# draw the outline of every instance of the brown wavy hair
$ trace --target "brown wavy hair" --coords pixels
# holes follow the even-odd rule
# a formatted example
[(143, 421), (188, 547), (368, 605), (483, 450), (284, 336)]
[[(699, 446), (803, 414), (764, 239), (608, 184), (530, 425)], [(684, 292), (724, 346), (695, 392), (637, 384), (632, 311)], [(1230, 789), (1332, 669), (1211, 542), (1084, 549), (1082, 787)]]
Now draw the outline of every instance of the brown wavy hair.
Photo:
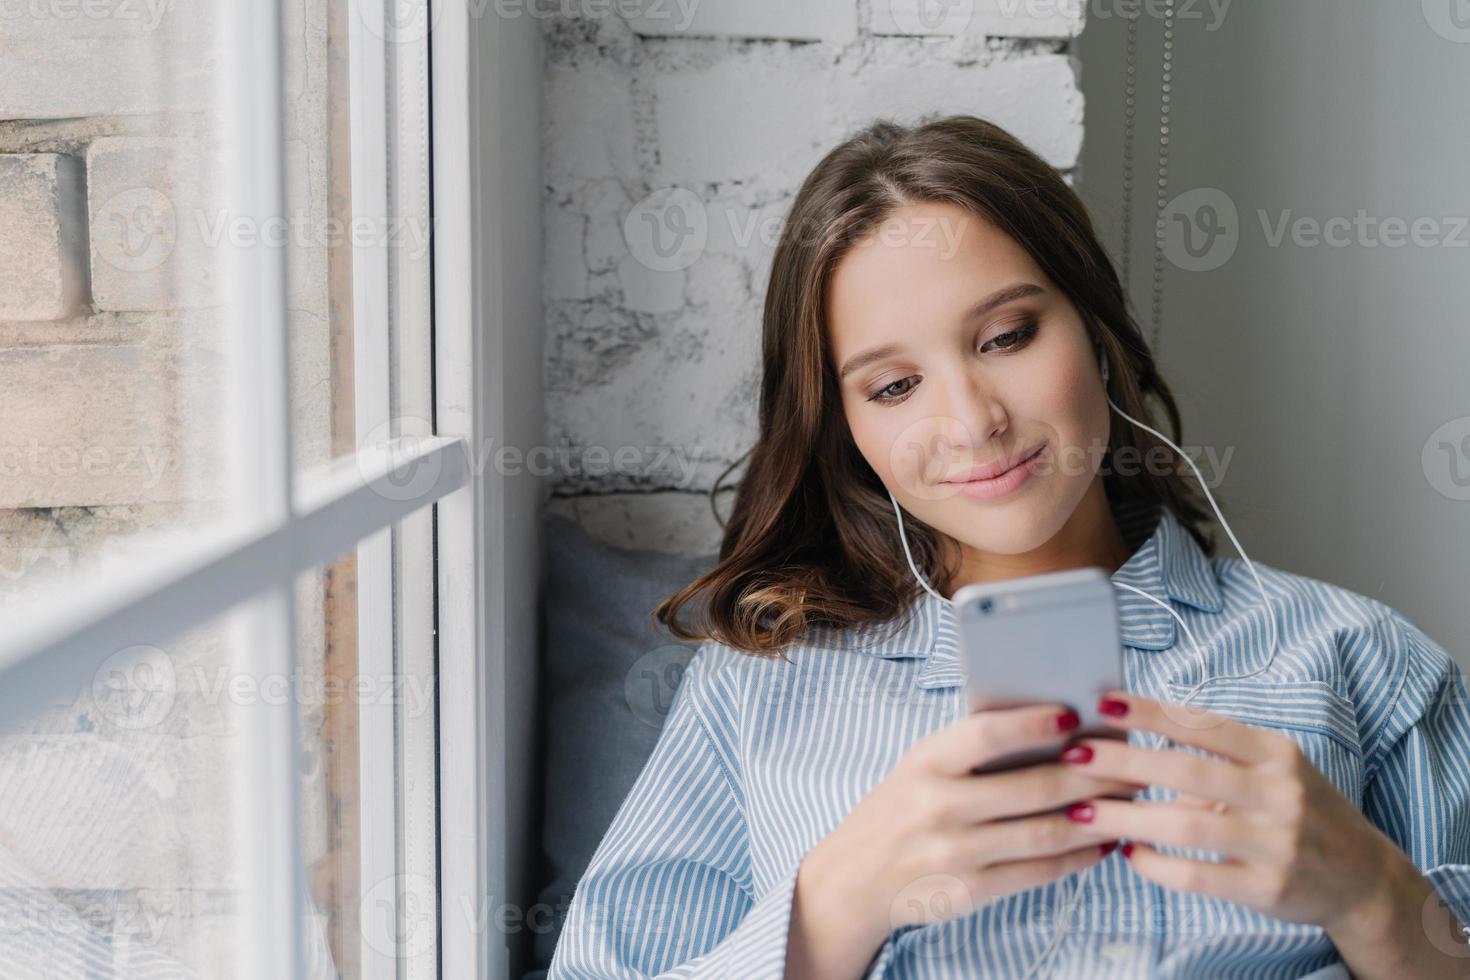
[[(1055, 169), (1000, 127), (972, 115), (951, 115), (909, 127), (879, 119), (825, 155), (799, 188), (773, 259), (763, 314), (763, 368), (756, 442), (710, 487), (711, 508), (724, 477), (748, 457), (723, 536), (717, 567), (659, 603), (652, 616), (679, 639), (718, 642), (757, 655), (777, 655), (815, 624), (841, 629), (890, 621), (910, 607), (920, 588), (907, 567), (887, 490), (859, 451), (848, 429), (824, 335), (826, 289), (835, 267), (856, 241), (900, 207), (923, 202), (955, 204), (991, 222), (1019, 243), (1078, 310), (1094, 345), (1106, 351), (1110, 367), (1109, 395), (1126, 413), (1180, 439), (1180, 412), (1130, 311), (1121, 282), (1079, 197)], [(1121, 474), (1110, 463), (1119, 446), (1143, 455), (1163, 443), (1113, 414), (1102, 465), (1107, 500), (1140, 499), (1167, 505), (1208, 555), (1215, 549), (1193, 479), (1172, 468), (1134, 467)], [(928, 572), (941, 556), (939, 531), (907, 515), (905, 526), (916, 565)], [(958, 568), (953, 565), (928, 576), (945, 595)], [(1151, 398), (1167, 415), (1169, 430), (1155, 422), (1145, 399)], [(693, 624), (678, 621), (686, 605), (699, 609)]]

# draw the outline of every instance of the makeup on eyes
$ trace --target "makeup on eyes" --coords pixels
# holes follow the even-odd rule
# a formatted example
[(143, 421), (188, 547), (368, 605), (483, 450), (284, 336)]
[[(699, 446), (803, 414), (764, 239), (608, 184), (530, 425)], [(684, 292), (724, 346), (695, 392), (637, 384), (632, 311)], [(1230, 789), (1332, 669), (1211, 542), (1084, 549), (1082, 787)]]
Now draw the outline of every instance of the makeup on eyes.
[[(980, 349), (985, 353), (1002, 356), (1025, 349), (1039, 332), (1040, 324), (1034, 316), (1026, 315), (980, 345)], [(910, 375), (869, 392), (865, 400), (880, 405), (893, 405), (902, 402), (917, 384), (918, 375)], [(1007, 344), (987, 350), (988, 346), (1003, 338), (1014, 338)], [(889, 394), (883, 394), (907, 382), (914, 382), (900, 392)]]

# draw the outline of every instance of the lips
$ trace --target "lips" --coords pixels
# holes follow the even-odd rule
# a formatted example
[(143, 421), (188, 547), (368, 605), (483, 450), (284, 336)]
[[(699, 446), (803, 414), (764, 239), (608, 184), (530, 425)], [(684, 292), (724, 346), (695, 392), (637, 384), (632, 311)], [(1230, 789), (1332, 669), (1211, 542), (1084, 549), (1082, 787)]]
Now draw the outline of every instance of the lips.
[(1035, 456), (1045, 447), (1043, 445), (1020, 451), (1007, 457), (979, 466), (973, 467), (944, 481), (949, 484), (961, 484), (993, 479), (1005, 473)]

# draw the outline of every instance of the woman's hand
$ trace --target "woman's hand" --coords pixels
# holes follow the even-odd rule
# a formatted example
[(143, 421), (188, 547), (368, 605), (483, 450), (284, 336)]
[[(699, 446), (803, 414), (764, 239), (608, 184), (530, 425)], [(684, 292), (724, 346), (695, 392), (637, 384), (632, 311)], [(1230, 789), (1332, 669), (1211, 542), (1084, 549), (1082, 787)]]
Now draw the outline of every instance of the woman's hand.
[(1057, 704), (976, 712), (914, 744), (894, 768), (800, 864), (786, 960), (789, 976), (857, 977), (892, 929), (960, 916), (994, 899), (1038, 885), (1096, 863), (1117, 844), (1109, 832), (1068, 820), (1064, 806), (1079, 799), (1131, 792), (1140, 786), (1058, 762), (977, 775), (971, 769), (1019, 749), (1063, 743), (1079, 723), (1076, 713)]
[[(1126, 692), (1112, 692), (1098, 704), (1111, 726), (1151, 731), (1225, 758), (1211, 759), (1176, 749), (1150, 749), (1109, 739), (1078, 739), (1063, 755), (1064, 761), (1097, 777), (1156, 785), (1180, 792), (1178, 801), (1089, 800), (1069, 808), (1070, 817), (1106, 835), (1134, 840), (1123, 851), (1140, 875), (1166, 887), (1229, 899), (1282, 920), (1320, 925), (1334, 933), (1369, 922), (1381, 910), (1386, 891), (1410, 882), (1404, 869), (1419, 877), (1409, 858), (1317, 769), (1289, 736), (1189, 706), (1163, 703)], [(1142, 842), (1218, 852), (1226, 858), (1220, 864), (1162, 853)]]

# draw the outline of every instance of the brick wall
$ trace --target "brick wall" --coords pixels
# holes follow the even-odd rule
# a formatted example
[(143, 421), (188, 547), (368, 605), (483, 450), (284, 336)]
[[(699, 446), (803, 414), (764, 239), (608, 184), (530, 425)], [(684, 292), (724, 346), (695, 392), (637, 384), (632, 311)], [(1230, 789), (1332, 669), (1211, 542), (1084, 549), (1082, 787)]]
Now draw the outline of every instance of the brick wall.
[[(226, 444), (218, 408), (229, 376), (217, 231), (222, 217), (260, 225), (259, 216), (222, 215), (217, 196), (220, 87), (217, 5), (147, 0), (28, 1), (0, 6), (0, 471), (0, 611), (64, 590), (64, 574), (85, 559), (126, 554), (128, 535), (141, 530), (186, 529), (219, 516)], [(143, 659), (156, 669), (144, 679), (124, 651), (74, 701), (50, 706), (0, 740), (0, 917), (8, 923), (0, 951), (9, 971), (25, 925), (50, 936), (58, 960), (85, 946), (120, 970), (163, 958), (183, 960), (201, 976), (227, 976), (234, 959), (238, 904), (238, 728), (229, 693), (214, 686), (237, 652), (216, 623), (161, 643)], [(318, 219), (328, 213), (327, 0), (291, 0), (285, 6), (289, 213)], [(288, 245), (298, 460), (324, 460), (331, 452), (327, 245), (309, 237)], [(302, 753), (307, 863), (324, 855), (328, 831), (322, 743), (323, 706), (306, 704)], [(323, 584), (313, 579), (297, 589), (303, 669), (308, 678), (321, 672), (325, 641)], [(165, 695), (162, 710), (138, 713), (137, 695)]]
[[(1082, 25), (1080, 3), (1019, 0), (964, 0), (946, 5), (909, 0), (768, 0), (682, 5), (671, 2), (643, 5), (643, 18), (581, 15), (547, 20), (545, 81), (546, 379), (549, 442), (602, 453), (554, 474), (551, 505), (610, 542), (676, 551), (714, 551), (720, 536), (704, 495), (725, 466), (743, 454), (755, 435), (761, 304), (780, 223), (802, 178), (829, 148), (880, 115), (912, 123), (922, 114), (973, 113), (1006, 126), (1070, 177), (1082, 140), (1082, 103), (1071, 46)], [(683, 251), (664, 255), (654, 233), (676, 221), (685, 233)]]

